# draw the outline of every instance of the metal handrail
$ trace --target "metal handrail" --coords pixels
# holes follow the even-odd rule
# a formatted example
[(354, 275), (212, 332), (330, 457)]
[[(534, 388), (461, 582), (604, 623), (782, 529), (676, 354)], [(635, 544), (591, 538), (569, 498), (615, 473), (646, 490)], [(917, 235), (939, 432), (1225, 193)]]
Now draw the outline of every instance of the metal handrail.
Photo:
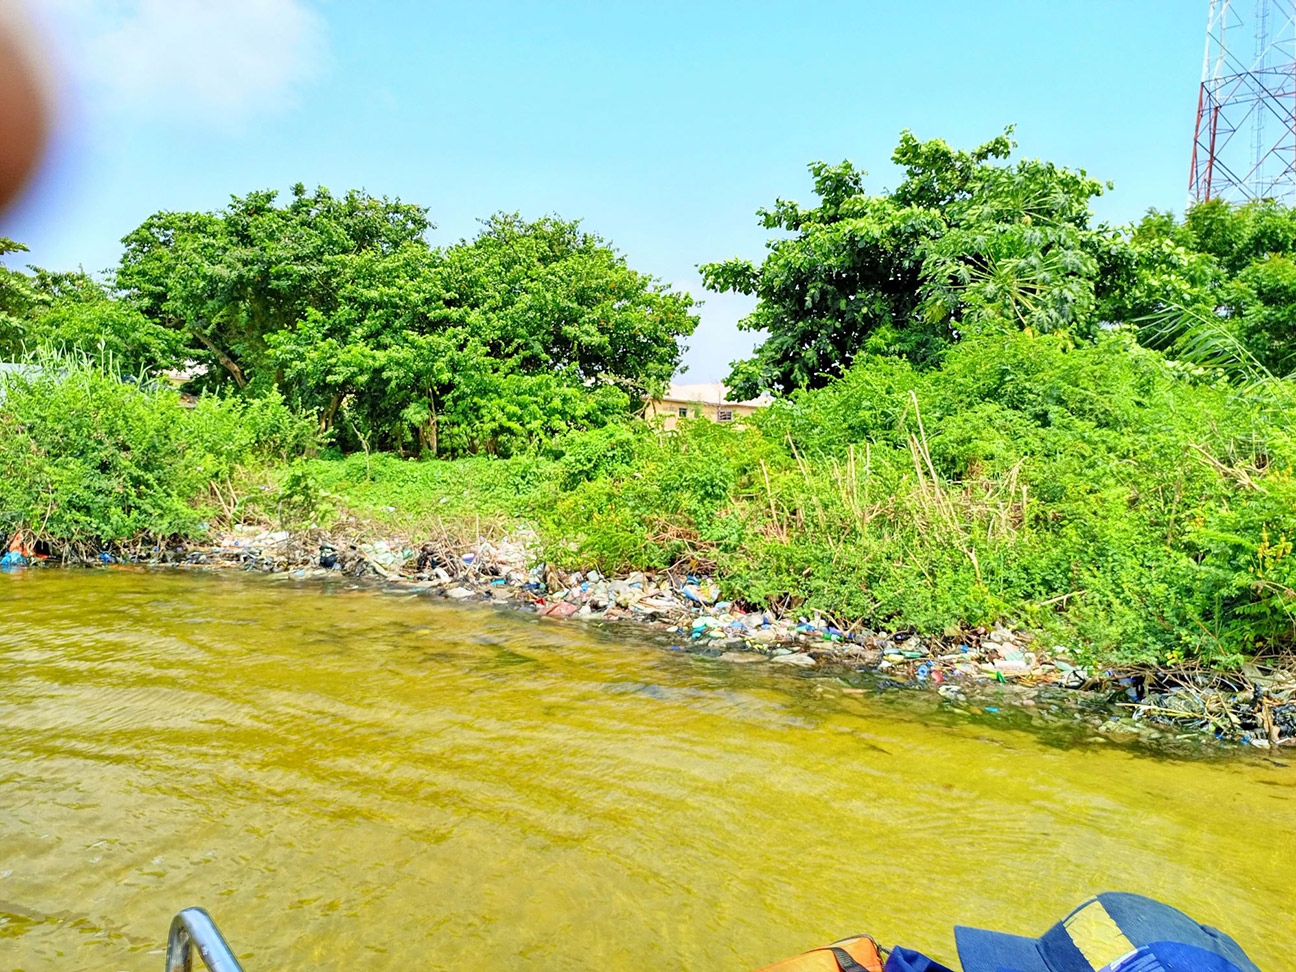
[(196, 946), (206, 968), (212, 972), (242, 972), (242, 968), (209, 914), (202, 908), (192, 907), (183, 910), (176, 915), (170, 926), (166, 958), (166, 972), (192, 972), (192, 946)]

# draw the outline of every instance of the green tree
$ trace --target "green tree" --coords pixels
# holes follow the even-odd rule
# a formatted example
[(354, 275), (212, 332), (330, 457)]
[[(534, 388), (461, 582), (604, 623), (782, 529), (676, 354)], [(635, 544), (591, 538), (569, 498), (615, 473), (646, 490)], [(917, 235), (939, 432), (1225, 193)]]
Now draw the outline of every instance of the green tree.
[(735, 363), (729, 384), (741, 395), (822, 386), (845, 371), (857, 354), (899, 354), (919, 364), (932, 363), (944, 348), (968, 333), (1016, 328), (1092, 334), (1097, 325), (1097, 282), (1112, 235), (1103, 227), (1090, 226), (1089, 202), (1104, 186), (1087, 175), (1033, 159), (1004, 165), (1015, 145), (1008, 132), (970, 152), (953, 149), (942, 140), (922, 141), (905, 131), (892, 158), (904, 171), (904, 181), (890, 194), (870, 197), (864, 189), (864, 173), (848, 163), (810, 165), (819, 204), (809, 210), (785, 199), (758, 213), (765, 228), (792, 234), (771, 241), (761, 267), (740, 258), (701, 267), (708, 289), (756, 295), (759, 305), (740, 326), (769, 334), (751, 359)]
[(210, 383), (230, 382), (240, 388), (275, 383), (275, 369), (267, 367), (267, 336), (294, 327), (311, 309), (330, 312), (337, 307), (337, 259), (368, 254), (388, 254), (408, 246), (427, 248), (422, 236), (431, 225), (424, 208), (353, 191), (338, 199), (322, 186), (310, 194), (299, 182), (286, 205), (277, 207), (275, 191), (259, 191), (233, 199), (223, 211), (215, 213), (158, 212), (122, 240), (126, 248), (116, 275), (116, 285), (151, 321), (183, 332), (196, 361), (210, 365)]
[(692, 334), (697, 322), (692, 299), (627, 266), (625, 258), (600, 237), (582, 230), (579, 223), (550, 216), (529, 223), (515, 214), (498, 214), (487, 220), (476, 240), (449, 248), (439, 269), (448, 306), (472, 310), (471, 330), (493, 357), (510, 361), (517, 370), (560, 373), (576, 381), (611, 381), (635, 393), (663, 387), (677, 370), (681, 351), (679, 340)]
[(61, 352), (79, 352), (104, 361), (119, 373), (134, 376), (183, 367), (186, 357), (183, 335), (149, 320), (132, 304), (114, 297), (106, 288), (82, 271), (54, 272), (36, 268), (33, 288), (43, 297), (29, 324), (27, 346), (30, 351), (40, 348)]
[[(111, 364), (112, 370), (132, 376), (180, 366), (184, 361), (183, 344), (178, 335), (148, 320), (135, 307), (114, 298), (107, 289), (83, 271), (55, 272), (33, 267), (31, 273), (0, 269), (0, 359), (15, 361), (46, 352), (78, 352)], [(0, 252), (23, 252), (27, 247), (0, 238)]]
[(1293, 371), (1296, 348), (1296, 263), (1296, 212), (1269, 199), (1236, 205), (1218, 199), (1191, 207), (1181, 222), (1169, 214), (1152, 210), (1130, 232), (1121, 259), (1110, 268), (1105, 310), (1108, 318), (1140, 323), (1140, 341), (1197, 363), (1222, 366), (1249, 374), (1285, 375)]
[[(0, 265), (0, 354), (11, 360), (15, 355), (15, 349), (20, 349), (28, 337), (29, 319), (40, 299), (29, 275)], [(28, 249), (25, 245), (4, 237), (0, 236), (0, 258), (7, 254), (24, 252)]]
[(598, 425), (629, 412), (642, 393), (663, 386), (679, 364), (680, 342), (697, 325), (690, 299), (629, 268), (620, 254), (575, 223), (548, 217), (529, 223), (512, 214), (490, 218), (477, 238), (435, 252), (409, 245), (390, 253), (369, 253), (331, 259), (330, 270), (339, 290), (332, 310), (311, 308), (297, 325), (267, 335), (268, 360), (290, 400), (319, 416), (320, 427), (360, 446), (429, 454), (508, 453), (568, 428)]

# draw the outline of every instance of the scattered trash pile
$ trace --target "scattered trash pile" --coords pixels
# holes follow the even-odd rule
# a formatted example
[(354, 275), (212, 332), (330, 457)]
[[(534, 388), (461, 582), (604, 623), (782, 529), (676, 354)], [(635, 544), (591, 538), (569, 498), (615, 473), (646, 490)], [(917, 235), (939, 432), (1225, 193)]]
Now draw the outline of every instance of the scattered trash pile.
[(1149, 673), (1142, 677), (1126, 680), (1136, 683), (1126, 690), (1136, 699), (1128, 704), (1136, 720), (1210, 734), (1222, 739), (1236, 740), (1263, 748), (1275, 747), (1284, 743), (1296, 744), (1296, 674), (1289, 668), (1251, 663), (1236, 673), (1218, 674)]
[[(528, 608), (549, 619), (632, 620), (652, 625), (679, 640), (676, 646), (736, 664), (767, 663), (798, 668), (874, 673), (883, 684), (933, 688), (949, 703), (967, 707), (994, 692), (1023, 707), (1083, 690), (1117, 705), (1094, 723), (1104, 736), (1201, 734), (1264, 748), (1296, 743), (1296, 666), (1247, 666), (1237, 674), (1090, 670), (1063, 647), (1042, 648), (1030, 633), (998, 625), (923, 636), (910, 630), (873, 630), (816, 612), (780, 614), (725, 600), (713, 579), (680, 571), (636, 572), (614, 579), (595, 570), (566, 572), (540, 561), (539, 538), (527, 530), (464, 548), (447, 535), (414, 543), (401, 538), (362, 541), (314, 532), (301, 534), (241, 526), (200, 547), (149, 550), (127, 559), (137, 562), (236, 568), (308, 576), (375, 577), (400, 588), (422, 590), (456, 600), (501, 602)], [(18, 539), (8, 552), (25, 563), (30, 555)], [(96, 562), (116, 564), (119, 556), (101, 552)]]
[(15, 531), (7, 536), (0, 534), (0, 549), (3, 549), (3, 555), (0, 555), (0, 569), (11, 570), (25, 567), (34, 562), (38, 563), (47, 559), (47, 552), (29, 544), (27, 539), (22, 531)]

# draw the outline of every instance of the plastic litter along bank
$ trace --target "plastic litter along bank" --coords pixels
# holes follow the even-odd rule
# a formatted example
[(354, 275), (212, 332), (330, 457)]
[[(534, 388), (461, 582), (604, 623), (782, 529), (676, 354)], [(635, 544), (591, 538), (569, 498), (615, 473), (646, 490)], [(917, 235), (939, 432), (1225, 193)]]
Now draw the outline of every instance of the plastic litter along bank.
[[(363, 539), (312, 532), (296, 534), (250, 526), (227, 531), (204, 545), (138, 551), (125, 559), (138, 563), (369, 579), (458, 601), (508, 604), (553, 620), (636, 622), (661, 630), (680, 648), (737, 665), (762, 664), (830, 674), (868, 674), (875, 686), (924, 688), (938, 693), (948, 704), (992, 715), (1006, 708), (1085, 721), (1104, 739), (1161, 741), (1204, 737), (1261, 749), (1296, 745), (1296, 670), (1253, 664), (1231, 673), (1143, 668), (1094, 670), (1066, 647), (1041, 644), (1033, 633), (1003, 624), (924, 635), (902, 626), (882, 629), (816, 612), (762, 609), (724, 599), (715, 579), (681, 570), (641, 572), (608, 578), (596, 570), (567, 572), (540, 561), (538, 539), (526, 530), (462, 547), (448, 537)], [(16, 536), (8, 540), (0, 569), (21, 568), (40, 559)], [(112, 567), (123, 555), (104, 551), (85, 561)]]

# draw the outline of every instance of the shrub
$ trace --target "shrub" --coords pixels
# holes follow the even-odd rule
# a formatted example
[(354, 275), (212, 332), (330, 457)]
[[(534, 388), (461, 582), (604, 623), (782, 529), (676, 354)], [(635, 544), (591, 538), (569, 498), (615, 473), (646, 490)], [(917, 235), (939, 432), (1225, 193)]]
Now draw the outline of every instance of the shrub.
[(1131, 662), (1190, 657), (1221, 664), (1292, 645), (1296, 631), (1296, 523), (1286, 411), (1241, 389), (1203, 383), (1119, 330), (1080, 347), (1064, 336), (996, 335), (967, 340), (949, 351), (940, 368), (920, 372), (893, 358), (864, 358), (825, 388), (796, 394), (757, 414), (748, 429), (691, 421), (670, 436), (602, 430), (567, 437), (556, 485), (534, 494), (529, 502), (555, 560), (610, 570), (688, 563), (716, 569), (730, 597), (824, 611), (881, 625), (912, 625), (929, 631), (1009, 617), (1085, 647), (1097, 660)]
[(282, 460), (311, 444), (312, 430), (274, 397), (235, 401), (219, 398), (200, 399), (193, 408), (185, 408), (175, 390), (124, 382), (113, 372), (83, 360), (47, 357), (31, 368), (5, 377), (0, 393), (0, 509), (11, 524), (62, 549), (196, 534), (210, 513), (202, 501), (211, 483), (226, 480), (242, 465)]

